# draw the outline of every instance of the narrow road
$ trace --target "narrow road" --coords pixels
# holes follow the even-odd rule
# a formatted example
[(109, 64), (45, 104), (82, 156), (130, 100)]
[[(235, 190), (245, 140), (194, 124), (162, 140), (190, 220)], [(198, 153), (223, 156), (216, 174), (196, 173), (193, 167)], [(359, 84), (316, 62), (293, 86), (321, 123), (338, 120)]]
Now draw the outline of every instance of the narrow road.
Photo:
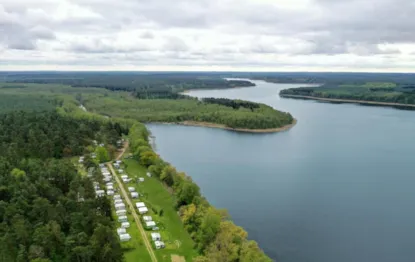
[[(126, 200), (128, 206), (129, 206), (133, 216), (136, 224), (142, 236), (144, 243), (146, 246), (148, 252), (153, 262), (157, 262), (158, 261), (156, 257), (153, 249), (149, 240), (141, 223), (135, 207), (132, 202), (127, 191), (125, 189), (123, 184), (119, 178), (118, 177), (111, 163), (106, 163), (109, 168), (115, 179), (118, 184), (124, 199)], [(125, 152), (128, 147), (128, 142), (124, 144), (124, 146), (123, 150), (118, 157), (115, 159), (119, 160)]]

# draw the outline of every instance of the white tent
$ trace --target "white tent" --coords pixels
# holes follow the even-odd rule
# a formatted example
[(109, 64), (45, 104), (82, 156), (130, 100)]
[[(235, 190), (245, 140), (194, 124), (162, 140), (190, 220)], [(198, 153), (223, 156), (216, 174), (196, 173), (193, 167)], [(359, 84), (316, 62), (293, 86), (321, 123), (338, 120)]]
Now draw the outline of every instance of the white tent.
[(130, 227), (130, 223), (128, 222), (123, 222), (122, 224), (121, 222), (121, 227), (124, 228), (129, 228)]
[(165, 246), (164, 242), (160, 241), (154, 241), (156, 248), (157, 249), (164, 248)]
[(106, 165), (102, 163), (100, 164), (99, 165), (100, 168), (104, 168), (105, 166)]
[(132, 180), (129, 178), (124, 178), (122, 179), (124, 183), (128, 183)]
[(114, 167), (117, 169), (121, 168), (120, 167), (120, 165), (116, 163), (115, 162)]
[(152, 221), (152, 217), (150, 216), (143, 216), (143, 220), (146, 221)]
[(161, 240), (161, 236), (160, 233), (151, 233), (151, 237), (153, 241), (160, 241)]
[(122, 174), (123, 172), (124, 174), (124, 170), (120, 169), (118, 169), (118, 173)]
[(118, 203), (120, 204), (116, 204), (115, 207), (116, 210), (120, 210), (125, 209), (125, 204), (123, 203)]
[(117, 232), (119, 235), (124, 234), (126, 233), (126, 229), (124, 228), (119, 228), (118, 227)]
[(135, 192), (137, 190), (133, 187), (128, 187), (128, 191), (133, 192)]
[(146, 207), (144, 202), (138, 202), (135, 204), (137, 208)]
[(144, 182), (144, 178), (143, 177), (139, 177), (139, 182)]
[(138, 208), (138, 210), (140, 214), (144, 214), (148, 212), (148, 211), (147, 207), (142, 207)]
[(118, 217), (118, 222), (127, 222), (128, 220), (127, 216), (122, 216)]
[(139, 196), (140, 195), (136, 192), (131, 192), (131, 197), (134, 198), (138, 198)]
[(128, 175), (122, 175), (121, 178), (123, 179), (127, 179), (128, 177)]
[(150, 177), (152, 176), (150, 172), (146, 172), (148, 173), (146, 174), (149, 178)]
[(121, 216), (126, 215), (127, 211), (124, 209), (120, 210), (117, 210), (116, 213), (117, 216)]
[(123, 162), (121, 160), (117, 160), (116, 162), (117, 164), (121, 164)]
[(128, 233), (126, 234), (121, 234), (120, 237), (120, 241), (123, 242), (129, 241), (131, 238), (131, 237)]
[(151, 228), (157, 225), (156, 224), (154, 221), (148, 221), (146, 222), (145, 223), (145, 224), (147, 228)]

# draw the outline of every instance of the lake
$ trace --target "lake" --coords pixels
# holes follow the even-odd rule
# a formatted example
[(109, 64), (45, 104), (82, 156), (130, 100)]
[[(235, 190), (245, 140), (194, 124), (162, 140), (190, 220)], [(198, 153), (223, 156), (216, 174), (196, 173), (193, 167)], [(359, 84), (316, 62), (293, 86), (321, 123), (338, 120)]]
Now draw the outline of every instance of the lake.
[(275, 260), (286, 262), (415, 262), (415, 162), (413, 153), (415, 148), (415, 112), (390, 108), (345, 104), (333, 104), (313, 101), (280, 98), (278, 94), (281, 89), (301, 86), (293, 84), (276, 84), (255, 81), (256, 87), (233, 89), (192, 91), (187, 94), (198, 97), (216, 97), (235, 98), (265, 103), (279, 110), (290, 112), (298, 121), (297, 125), (287, 132), (268, 134), (249, 134), (209, 128), (168, 125), (148, 125), (155, 138), (156, 148), (163, 158), (192, 177), (201, 188), (202, 192), (215, 207), (228, 209), (235, 223), (248, 231), (250, 239), (256, 240), (264, 251)]

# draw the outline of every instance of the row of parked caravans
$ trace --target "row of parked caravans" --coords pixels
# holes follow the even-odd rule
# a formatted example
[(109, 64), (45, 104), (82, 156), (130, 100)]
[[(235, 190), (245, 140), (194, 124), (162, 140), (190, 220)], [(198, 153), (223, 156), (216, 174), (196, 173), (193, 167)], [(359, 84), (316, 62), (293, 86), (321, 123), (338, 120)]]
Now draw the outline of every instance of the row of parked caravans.
[[(156, 249), (160, 249), (165, 247), (165, 243), (161, 241), (161, 237), (160, 233), (152, 232), (151, 237), (154, 242)], [(151, 216), (143, 216), (144, 226), (148, 229), (157, 230), (159, 229), (156, 225)], [(118, 173), (121, 174), (121, 178), (124, 183), (128, 183), (132, 181), (127, 174), (124, 174), (124, 170), (120, 169), (121, 165), (121, 161), (116, 161), (113, 166), (118, 169)], [(135, 204), (138, 211), (141, 215), (145, 214), (149, 211), (144, 202), (137, 202)], [(127, 188), (132, 198), (135, 199), (139, 198), (139, 194), (134, 187), (131, 186)], [(122, 205), (116, 205), (117, 215), (120, 215), (119, 222), (123, 220), (127, 219), (127, 216), (123, 216), (122, 209)], [(144, 178), (142, 176), (137, 180), (140, 182), (144, 182)], [(148, 173), (147, 176), (151, 178), (151, 174)]]
[[(120, 241), (123, 242), (130, 241), (131, 237), (127, 232), (127, 228), (131, 227), (130, 226), (130, 223), (128, 221), (127, 213), (125, 204), (121, 198), (122, 197), (118, 194), (114, 196), (114, 204), (116, 212), (118, 222), (121, 223), (121, 227), (117, 229), (117, 232), (120, 238)], [(118, 160), (114, 163), (114, 167), (118, 168), (118, 172), (123, 173), (123, 170), (119, 169), (121, 162), (122, 161)]]
[(98, 197), (102, 197), (106, 194), (109, 196), (111, 196), (115, 194), (115, 191), (114, 186), (112, 182), (112, 176), (108, 169), (106, 168), (104, 164), (100, 164), (101, 173), (103, 176), (103, 181), (106, 182), (106, 187), (107, 191), (100, 189), (98, 181), (93, 183), (97, 198)]
[(131, 227), (130, 226), (130, 224), (128, 221), (127, 213), (125, 204), (124, 203), (119, 194), (115, 194), (117, 195), (114, 195), (114, 205), (116, 210), (116, 214), (118, 218), (118, 222), (122, 224), (121, 225), (117, 230), (117, 232), (120, 238), (120, 241), (124, 242), (128, 241), (132, 238), (131, 237), (127, 232), (127, 228)]

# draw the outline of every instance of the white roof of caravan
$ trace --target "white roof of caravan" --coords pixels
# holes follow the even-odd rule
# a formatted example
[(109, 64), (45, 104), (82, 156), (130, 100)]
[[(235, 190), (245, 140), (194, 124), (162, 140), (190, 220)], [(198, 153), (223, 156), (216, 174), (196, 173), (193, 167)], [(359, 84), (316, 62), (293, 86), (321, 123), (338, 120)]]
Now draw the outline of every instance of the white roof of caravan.
[(128, 178), (128, 175), (123, 175), (120, 177), (124, 179), (125, 177), (125, 179)]
[(133, 187), (128, 187), (128, 189), (130, 192), (134, 192), (136, 189)]
[(157, 248), (158, 247), (164, 246), (164, 242), (160, 241), (154, 241), (154, 242)]
[(152, 217), (150, 216), (143, 216), (143, 220), (146, 221), (152, 221)]
[(107, 195), (114, 195), (114, 191), (112, 190), (107, 190)]
[(123, 203), (123, 200), (121, 199), (115, 199), (114, 201), (114, 205), (115, 204)]
[(138, 198), (138, 192), (131, 192), (131, 196), (133, 197), (137, 196)]
[(153, 221), (147, 221), (146, 224), (147, 227), (151, 227), (156, 226), (156, 223)]
[(119, 203), (114, 206), (116, 207), (125, 207), (125, 204), (123, 203)]
[(123, 240), (131, 239), (131, 236), (127, 233), (123, 234), (120, 234), (120, 239)]
[(139, 210), (138, 211), (142, 213), (148, 212), (148, 211), (147, 207), (141, 207), (137, 209)]
[(119, 228), (118, 227), (117, 232), (119, 235), (126, 233), (126, 229), (124, 228)]
[(121, 227), (126, 228), (130, 227), (130, 223), (128, 222), (122, 222), (121, 225)]
[(126, 210), (124, 209), (120, 210), (117, 210), (116, 213), (118, 215), (126, 214)]
[(96, 194), (105, 194), (105, 191), (103, 190), (98, 190), (97, 189)]
[(121, 195), (117, 194), (115, 196), (114, 194), (114, 199), (121, 199)]
[(127, 216), (123, 215), (124, 216), (119, 216), (118, 218), (119, 220), (128, 219)]
[(137, 208), (144, 207), (146, 207), (144, 202), (138, 202), (135, 204)]
[(161, 238), (161, 237), (160, 233), (159, 233), (153, 232), (155, 233), (151, 233), (151, 237), (154, 238)]
[(121, 160), (117, 160), (116, 162), (117, 164), (121, 164), (123, 162)]

